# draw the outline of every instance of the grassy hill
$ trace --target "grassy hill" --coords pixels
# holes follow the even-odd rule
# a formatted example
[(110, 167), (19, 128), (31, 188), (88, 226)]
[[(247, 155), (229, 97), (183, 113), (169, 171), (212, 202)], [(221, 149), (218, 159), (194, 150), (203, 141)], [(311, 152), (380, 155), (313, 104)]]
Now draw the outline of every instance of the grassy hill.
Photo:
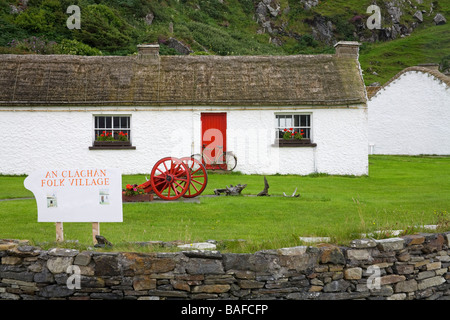
[(361, 51), (360, 62), (363, 69), (365, 82), (368, 84), (375, 82), (382, 84), (386, 82), (406, 67), (413, 66), (423, 63), (439, 63), (444, 64), (450, 62), (450, 23), (445, 25), (435, 26), (420, 30), (410, 36), (387, 42), (364, 45)]
[[(433, 19), (436, 13), (440, 12), (448, 19), (450, 15), (450, 0), (421, 0), (420, 4), (415, 0), (407, 2), (399, 0), (378, 1), (382, 16), (382, 30), (370, 30), (365, 27), (365, 22), (371, 14), (365, 12), (373, 0), (324, 0), (320, 1), (306, 0), (167, 0), (0, 0), (0, 53), (80, 54), (85, 55), (127, 55), (135, 53), (137, 44), (146, 43), (160, 43), (160, 54), (181, 54), (171, 46), (172, 39), (180, 41), (194, 54), (239, 55), (278, 55), (334, 53), (333, 43), (340, 40), (356, 40), (362, 42), (360, 62), (363, 68), (366, 84), (374, 82), (384, 83), (403, 68), (420, 63), (449, 63), (450, 24), (435, 26)], [(65, 11), (71, 5), (78, 5), (81, 10), (81, 29), (67, 29), (66, 22), (70, 14)], [(400, 34), (386, 38), (384, 30), (391, 30), (394, 26), (411, 35)], [(423, 12), (423, 21), (419, 23), (414, 15), (418, 10)]]

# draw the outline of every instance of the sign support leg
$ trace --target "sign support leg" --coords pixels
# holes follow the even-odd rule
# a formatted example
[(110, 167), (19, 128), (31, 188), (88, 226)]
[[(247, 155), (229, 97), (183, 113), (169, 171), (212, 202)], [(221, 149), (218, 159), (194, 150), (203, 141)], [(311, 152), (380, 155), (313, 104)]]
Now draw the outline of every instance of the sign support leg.
[(100, 235), (100, 226), (99, 222), (94, 222), (92, 223), (92, 227), (93, 243), (96, 244), (97, 244), (96, 235)]
[(63, 228), (63, 223), (61, 222), (56, 222), (56, 241), (59, 242), (64, 241)]

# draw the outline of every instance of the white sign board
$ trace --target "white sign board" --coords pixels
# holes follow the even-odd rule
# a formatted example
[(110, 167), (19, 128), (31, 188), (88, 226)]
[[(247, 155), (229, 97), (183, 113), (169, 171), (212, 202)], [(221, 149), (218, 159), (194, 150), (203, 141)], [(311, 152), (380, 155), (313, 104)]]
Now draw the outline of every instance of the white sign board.
[(39, 170), (34, 172), (27, 177), (24, 182), (25, 188), (33, 192), (36, 199), (38, 210), (38, 222), (123, 222), (122, 205), (122, 176), (120, 170), (111, 168), (75, 168), (73, 169), (57, 169)]

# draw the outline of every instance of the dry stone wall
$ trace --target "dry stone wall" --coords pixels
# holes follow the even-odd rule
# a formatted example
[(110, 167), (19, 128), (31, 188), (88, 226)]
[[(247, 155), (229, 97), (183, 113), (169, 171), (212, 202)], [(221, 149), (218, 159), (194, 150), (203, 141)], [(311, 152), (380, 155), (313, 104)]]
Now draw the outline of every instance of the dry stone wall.
[(450, 255), (449, 242), (450, 232), (445, 233), (419, 234), (381, 240), (364, 239), (352, 241), (348, 248), (332, 245), (304, 246), (263, 251), (252, 254), (221, 253), (216, 251), (187, 251), (172, 253), (101, 252), (57, 248), (44, 250), (16, 240), (0, 240), (0, 299), (5, 300), (57, 299), (78, 300), (100, 299), (104, 300), (119, 299), (224, 299), (248, 300), (253, 299), (331, 300), (366, 299), (408, 300), (423, 299), (450, 300)]

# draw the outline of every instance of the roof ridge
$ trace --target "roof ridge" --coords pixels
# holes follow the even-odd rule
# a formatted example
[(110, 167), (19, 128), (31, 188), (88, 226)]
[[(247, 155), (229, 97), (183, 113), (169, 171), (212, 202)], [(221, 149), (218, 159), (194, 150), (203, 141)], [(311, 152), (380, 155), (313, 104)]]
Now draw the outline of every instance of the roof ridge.
[(381, 87), (384, 88), (397, 79), (402, 75), (407, 72), (416, 71), (430, 74), (442, 81), (448, 86), (450, 86), (450, 77), (445, 76), (445, 75), (440, 72), (439, 71), (430, 69), (430, 68), (418, 66), (411, 66), (413, 67), (408, 67), (404, 69), (398, 73), (386, 83)]
[(371, 90), (371, 94), (369, 99), (373, 98), (375, 96), (383, 89), (387, 87), (405, 73), (414, 71), (418, 72), (427, 73), (433, 76), (439, 80), (443, 82), (449, 87), (450, 87), (450, 77), (447, 76), (437, 70), (434, 70), (426, 67), (416, 66), (412, 66), (404, 69), (399, 72), (394, 76), (387, 82), (384, 85), (376, 87), (376, 89)]

